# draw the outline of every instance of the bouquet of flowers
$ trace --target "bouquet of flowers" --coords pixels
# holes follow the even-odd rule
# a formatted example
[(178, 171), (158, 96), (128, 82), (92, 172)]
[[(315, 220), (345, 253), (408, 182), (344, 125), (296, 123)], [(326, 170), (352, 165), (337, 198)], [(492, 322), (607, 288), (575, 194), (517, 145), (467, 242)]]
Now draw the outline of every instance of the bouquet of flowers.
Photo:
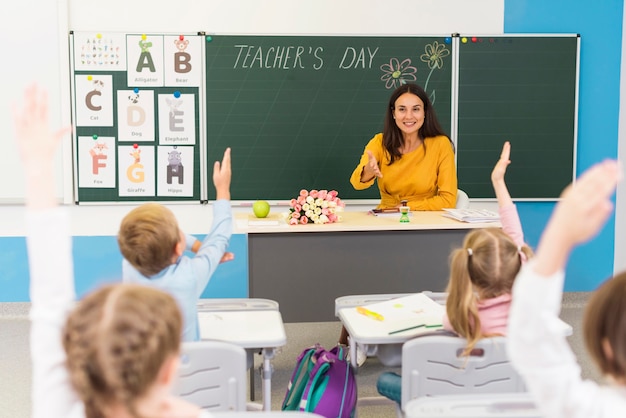
[(338, 196), (338, 192), (334, 190), (329, 191), (325, 190), (314, 190), (308, 191), (304, 189), (300, 191), (298, 198), (290, 200), (290, 207), (287, 220), (290, 225), (313, 223), (318, 224), (334, 223), (340, 221), (341, 219), (338, 213), (342, 211), (345, 205)]

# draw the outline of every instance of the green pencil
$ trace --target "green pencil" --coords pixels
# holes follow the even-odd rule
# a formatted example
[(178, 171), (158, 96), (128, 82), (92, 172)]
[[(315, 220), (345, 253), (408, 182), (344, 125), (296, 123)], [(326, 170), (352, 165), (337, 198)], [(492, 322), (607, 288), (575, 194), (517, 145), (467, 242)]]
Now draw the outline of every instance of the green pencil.
[(431, 325), (422, 324), (418, 325), (402, 329), (392, 331), (387, 334), (391, 335), (415, 329), (422, 328), (439, 328), (443, 326), (442, 324), (435, 324)]

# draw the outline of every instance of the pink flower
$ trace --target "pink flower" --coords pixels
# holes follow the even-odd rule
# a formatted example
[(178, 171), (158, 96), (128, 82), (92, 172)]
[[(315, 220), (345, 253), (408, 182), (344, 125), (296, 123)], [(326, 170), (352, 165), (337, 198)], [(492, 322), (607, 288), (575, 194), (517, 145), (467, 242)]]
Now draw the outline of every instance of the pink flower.
[(327, 215), (330, 223), (333, 223), (337, 221), (337, 215), (333, 213)]
[(326, 199), (328, 192), (327, 190), (320, 190), (318, 194), (318, 198), (322, 199), (322, 200)]
[(297, 201), (300, 205), (304, 205), (302, 204), (306, 203), (306, 196), (301, 195), (297, 198)]
[(315, 199), (317, 198), (319, 193), (318, 190), (313, 189), (313, 190), (310, 191), (309, 195)]
[(291, 217), (297, 219), (301, 216), (300, 215), (299, 211), (294, 211), (296, 212), (292, 212)]
[(292, 218), (289, 220), (289, 224), (292, 225), (296, 225), (298, 224), (298, 220), (294, 218)]
[(290, 205), (291, 207), (295, 207), (297, 203), (296, 199), (291, 199), (290, 201)]
[(330, 197), (333, 198), (337, 197), (338, 193), (336, 190), (332, 190), (327, 193), (332, 196)]
[(299, 220), (300, 224), (307, 224), (308, 222), (308, 218), (305, 216), (301, 216)]
[(321, 213), (325, 215), (329, 215), (330, 211), (328, 208), (323, 208)]
[(307, 190), (303, 189), (300, 192), (300, 196), (307, 197), (309, 193), (308, 192)]
[(302, 205), (298, 203), (297, 203), (294, 208), (295, 211), (300, 212), (302, 209)]

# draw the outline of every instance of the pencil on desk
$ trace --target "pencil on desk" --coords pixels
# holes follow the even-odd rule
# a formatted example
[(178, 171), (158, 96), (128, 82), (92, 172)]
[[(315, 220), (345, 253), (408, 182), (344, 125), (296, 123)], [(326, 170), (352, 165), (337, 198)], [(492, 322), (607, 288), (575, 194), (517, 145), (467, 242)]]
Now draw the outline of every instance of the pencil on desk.
[(387, 334), (391, 335), (411, 330), (421, 328), (440, 328), (444, 325), (438, 324), (429, 325), (423, 324), (419, 324), (421, 325), (418, 325), (402, 329), (392, 331)]

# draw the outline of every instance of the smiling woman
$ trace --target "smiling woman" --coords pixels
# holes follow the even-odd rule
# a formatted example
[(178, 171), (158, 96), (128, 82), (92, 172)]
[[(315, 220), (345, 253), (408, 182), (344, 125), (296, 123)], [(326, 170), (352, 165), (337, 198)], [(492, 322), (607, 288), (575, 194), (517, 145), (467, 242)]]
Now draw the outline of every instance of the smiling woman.
[(440, 210), (444, 208), (454, 208), (456, 203), (457, 181), (454, 159), (454, 149), (452, 143), (441, 127), (429, 97), (423, 89), (415, 84), (402, 84), (392, 94), (386, 111), (383, 132), (374, 136), (366, 146), (362, 156), (350, 179), (352, 186), (357, 190), (363, 190), (372, 186), (376, 180), (380, 191), (381, 199), (378, 209), (395, 208), (401, 206), (401, 201), (406, 200), (411, 210)]

